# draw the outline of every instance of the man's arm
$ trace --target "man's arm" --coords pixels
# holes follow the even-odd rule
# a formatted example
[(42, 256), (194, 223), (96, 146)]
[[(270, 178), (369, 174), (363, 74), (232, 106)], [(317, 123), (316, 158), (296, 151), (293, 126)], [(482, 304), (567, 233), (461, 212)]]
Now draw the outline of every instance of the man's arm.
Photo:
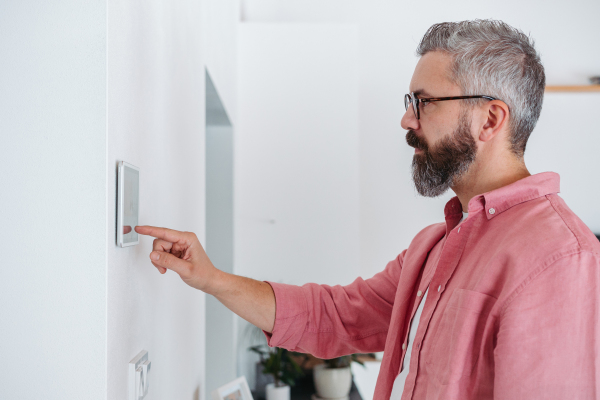
[(405, 251), (387, 265), (385, 269), (367, 280), (359, 278), (347, 286), (333, 286), (310, 283), (300, 286), (289, 285), (278, 283), (270, 283), (276, 295), (277, 303), (276, 319), (273, 332), (267, 335), (269, 345), (285, 348), (292, 351), (308, 353), (323, 359), (329, 359), (348, 354), (378, 352), (384, 349), (389, 327)]
[(163, 274), (169, 269), (179, 274), (183, 281), (192, 287), (214, 296), (230, 310), (249, 322), (267, 332), (272, 332), (275, 321), (275, 297), (271, 286), (267, 283), (223, 272), (214, 267), (195, 234), (190, 232), (182, 232), (169, 229), (147, 226), (139, 226), (135, 228), (137, 233), (155, 237), (153, 248), (150, 258), (153, 265)]
[(267, 283), (222, 272), (212, 265), (195, 234), (147, 226), (140, 226), (135, 228), (138, 233), (156, 237), (150, 259), (162, 274), (168, 269), (175, 271), (189, 285), (214, 296), (233, 312), (266, 332), (269, 345), (309, 353), (321, 358), (332, 358), (349, 353), (382, 351), (384, 347), (405, 252), (389, 263), (384, 270), (367, 280), (359, 278), (347, 286), (332, 286), (310, 283), (301, 287), (276, 283)]
[(588, 252), (581, 252), (562, 258), (539, 270), (525, 281), (522, 289), (507, 306), (500, 316), (496, 345), (494, 351), (495, 368), (494, 399), (504, 400), (547, 399), (591, 399), (600, 397), (600, 269), (598, 256)]

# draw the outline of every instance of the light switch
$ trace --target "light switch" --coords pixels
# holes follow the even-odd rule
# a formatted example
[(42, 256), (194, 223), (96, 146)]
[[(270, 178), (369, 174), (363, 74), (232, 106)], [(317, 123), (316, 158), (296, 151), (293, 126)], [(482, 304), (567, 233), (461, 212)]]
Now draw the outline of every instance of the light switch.
[(148, 359), (148, 351), (143, 350), (131, 360), (129, 364), (129, 400), (140, 400), (144, 398), (148, 392), (149, 386), (149, 374), (151, 367), (151, 363)]
[(143, 380), (142, 369), (143, 368), (139, 367), (136, 369), (135, 376), (135, 400), (141, 399), (144, 393), (143, 388)]
[(151, 362), (147, 360), (146, 361), (142, 363), (142, 373), (144, 378), (143, 383), (143, 392), (144, 396), (148, 393), (149, 383), (149, 374), (151, 367)]

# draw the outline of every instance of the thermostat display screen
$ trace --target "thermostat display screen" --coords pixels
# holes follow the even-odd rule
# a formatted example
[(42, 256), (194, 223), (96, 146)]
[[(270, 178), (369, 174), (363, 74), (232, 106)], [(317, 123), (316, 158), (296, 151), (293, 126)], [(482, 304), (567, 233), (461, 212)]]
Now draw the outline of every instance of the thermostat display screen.
[(118, 186), (119, 190), (118, 197), (118, 219), (117, 230), (118, 244), (123, 247), (139, 243), (139, 236), (134, 229), (138, 224), (139, 210), (139, 169), (129, 164), (123, 162), (119, 164), (119, 171), (118, 175), (119, 179)]

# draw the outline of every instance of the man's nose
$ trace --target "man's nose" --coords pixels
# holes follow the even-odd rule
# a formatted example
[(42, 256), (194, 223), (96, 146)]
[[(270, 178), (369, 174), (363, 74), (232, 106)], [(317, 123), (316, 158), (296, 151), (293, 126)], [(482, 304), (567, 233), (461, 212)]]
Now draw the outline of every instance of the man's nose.
[(419, 120), (417, 119), (412, 107), (410, 106), (406, 109), (405, 113), (402, 118), (401, 123), (401, 127), (406, 130), (418, 130), (420, 126)]

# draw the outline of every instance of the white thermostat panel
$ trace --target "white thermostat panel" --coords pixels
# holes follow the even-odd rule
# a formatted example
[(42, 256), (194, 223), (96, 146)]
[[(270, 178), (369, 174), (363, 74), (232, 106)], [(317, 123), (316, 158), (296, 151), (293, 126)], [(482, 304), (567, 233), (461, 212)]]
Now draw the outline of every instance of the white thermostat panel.
[(117, 245), (123, 247), (135, 245), (139, 243), (139, 234), (133, 229), (138, 225), (139, 209), (139, 168), (122, 161), (118, 165), (117, 190)]

